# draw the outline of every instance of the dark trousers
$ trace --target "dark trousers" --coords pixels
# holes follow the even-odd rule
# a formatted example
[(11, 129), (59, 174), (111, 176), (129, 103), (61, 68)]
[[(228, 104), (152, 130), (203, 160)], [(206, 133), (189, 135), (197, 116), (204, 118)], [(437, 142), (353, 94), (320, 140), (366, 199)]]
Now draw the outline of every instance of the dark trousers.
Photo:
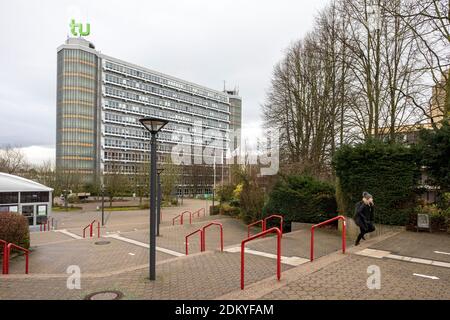
[(357, 238), (356, 243), (359, 243), (360, 241), (366, 233), (368, 233), (366, 229), (365, 228), (361, 228), (360, 226), (360, 232)]

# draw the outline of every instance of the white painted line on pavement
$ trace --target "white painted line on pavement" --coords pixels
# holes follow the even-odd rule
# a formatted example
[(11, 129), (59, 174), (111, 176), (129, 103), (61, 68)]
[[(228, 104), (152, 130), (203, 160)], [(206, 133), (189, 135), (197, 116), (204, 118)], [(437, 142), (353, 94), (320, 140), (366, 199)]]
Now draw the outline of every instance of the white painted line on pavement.
[(446, 252), (436, 251), (434, 251), (434, 253), (448, 255), (450, 255), (450, 253)]
[(130, 252), (129, 254), (128, 252), (129, 255), (134, 256), (135, 254)]
[[(291, 257), (281, 256), (281, 263), (293, 266), (297, 266), (305, 263), (310, 261), (307, 259), (294, 256)], [(261, 256), (273, 259), (277, 259), (277, 255), (269, 253), (253, 250), (246, 247), (245, 249), (245, 253)], [(233, 248), (224, 249), (224, 251), (232, 253), (240, 252), (242, 248), (238, 247), (231, 247)]]
[[(145, 243), (135, 240), (127, 238), (124, 237), (117, 234), (109, 234), (111, 235), (102, 236), (108, 238), (113, 238), (122, 241), (130, 243), (141, 247), (148, 248), (149, 248), (149, 244)], [(156, 251), (158, 251), (171, 255), (179, 257), (184, 256), (184, 254), (168, 249), (163, 248), (159, 247), (156, 247)]]
[(378, 250), (366, 248), (367, 249), (364, 249), (355, 253), (355, 254), (375, 258), (381, 259), (390, 255), (390, 252), (381, 250)]
[(75, 239), (82, 239), (84, 238), (68, 231), (65, 229), (61, 229), (59, 230), (53, 230), (53, 232), (58, 232), (66, 235), (71, 237)]
[(413, 275), (415, 276), (431, 279), (436, 280), (440, 279), (438, 278), (439, 277), (426, 275), (414, 273)]
[(450, 263), (446, 262), (439, 261), (412, 257), (398, 255), (392, 254), (388, 251), (376, 250), (368, 248), (357, 252), (354, 254), (375, 258), (387, 258), (401, 261), (417, 263), (421, 264), (437, 266), (441, 267), (450, 268)]

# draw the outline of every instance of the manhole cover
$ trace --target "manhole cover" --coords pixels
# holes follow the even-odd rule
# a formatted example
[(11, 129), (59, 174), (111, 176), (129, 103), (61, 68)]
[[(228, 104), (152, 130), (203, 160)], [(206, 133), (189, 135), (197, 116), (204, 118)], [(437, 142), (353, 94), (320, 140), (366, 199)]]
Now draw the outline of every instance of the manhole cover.
[(110, 241), (98, 241), (94, 243), (97, 245), (105, 245), (110, 244)]
[(124, 294), (118, 291), (103, 291), (101, 292), (97, 292), (90, 294), (84, 298), (86, 299), (84, 300), (118, 300), (122, 298)]

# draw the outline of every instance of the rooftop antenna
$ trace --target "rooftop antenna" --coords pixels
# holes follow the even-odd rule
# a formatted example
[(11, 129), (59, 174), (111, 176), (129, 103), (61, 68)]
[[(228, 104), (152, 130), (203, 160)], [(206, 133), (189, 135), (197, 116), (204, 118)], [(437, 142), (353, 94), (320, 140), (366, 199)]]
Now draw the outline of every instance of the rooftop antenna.
[(223, 80), (223, 86), (224, 84), (223, 88), (223, 92), (226, 92), (226, 82), (227, 81)]

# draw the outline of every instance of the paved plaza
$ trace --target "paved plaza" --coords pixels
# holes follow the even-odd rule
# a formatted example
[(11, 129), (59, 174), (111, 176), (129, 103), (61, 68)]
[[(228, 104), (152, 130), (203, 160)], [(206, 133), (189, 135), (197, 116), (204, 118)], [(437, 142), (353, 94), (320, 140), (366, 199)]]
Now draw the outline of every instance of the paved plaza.
[[(162, 209), (163, 219), (160, 230), (161, 236), (157, 238), (157, 281), (148, 281), (148, 268), (149, 210), (118, 211), (108, 213), (107, 225), (101, 229), (101, 237), (82, 238), (82, 229), (100, 215), (95, 203), (86, 204), (81, 211), (54, 213), (53, 217), (58, 223), (58, 230), (31, 233), (30, 275), (24, 275), (24, 257), (17, 257), (11, 260), (10, 275), (0, 275), (0, 299), (84, 299), (88, 294), (108, 290), (116, 290), (123, 293), (123, 299), (345, 299), (450, 299), (450, 236), (446, 234), (435, 234), (408, 232), (390, 232), (363, 242), (357, 247), (352, 246), (354, 239), (347, 239), (347, 251), (343, 255), (341, 234), (336, 230), (316, 229), (315, 240), (314, 261), (310, 262), (310, 234), (307, 228), (283, 234), (281, 246), (282, 276), (279, 282), (276, 278), (276, 237), (269, 236), (248, 242), (245, 255), (245, 290), (240, 290), (240, 244), (247, 236), (247, 227), (240, 220), (220, 215), (193, 218), (191, 225), (187, 218), (184, 225), (172, 225), (172, 219), (185, 210), (195, 211), (206, 207), (207, 203), (203, 200), (184, 199), (182, 206)], [(189, 239), (189, 255), (185, 255), (185, 236), (212, 221), (222, 223), (224, 232), (224, 252), (220, 251), (219, 227), (211, 226), (206, 233), (206, 252), (200, 252), (199, 236), (195, 235)], [(81, 288), (69, 289), (67, 285), (69, 275), (66, 270), (70, 265), (79, 267), (81, 274)], [(380, 269), (380, 289), (369, 289), (367, 282), (370, 275), (368, 270), (374, 266)]]

